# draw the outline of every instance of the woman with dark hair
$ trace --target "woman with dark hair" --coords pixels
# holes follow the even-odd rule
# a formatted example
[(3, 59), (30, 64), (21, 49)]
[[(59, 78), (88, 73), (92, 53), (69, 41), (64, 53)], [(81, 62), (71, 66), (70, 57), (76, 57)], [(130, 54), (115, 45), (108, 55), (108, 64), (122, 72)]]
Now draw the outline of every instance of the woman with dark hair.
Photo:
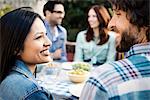
[(75, 56), (75, 61), (80, 61), (89, 62), (93, 64), (94, 65), (100, 65), (110, 61), (114, 61), (115, 59), (116, 50), (115, 49), (115, 33), (107, 30), (107, 26), (110, 19), (110, 16), (106, 8), (103, 6), (93, 5), (88, 12), (88, 29), (85, 31), (80, 32), (77, 37), (77, 41)]
[(47, 100), (52, 99), (52, 96), (44, 88), (39, 86), (35, 80), (34, 73), (35, 73), (36, 65), (37, 64), (49, 62), (51, 60), (49, 50), (50, 45), (51, 47), (51, 41), (47, 38), (46, 34), (46, 30), (42, 19), (38, 14), (33, 12), (30, 10), (19, 8), (8, 13), (1, 17), (0, 22), (1, 27), (0, 34), (1, 39), (0, 40), (1, 49), (0, 60), (0, 100)]

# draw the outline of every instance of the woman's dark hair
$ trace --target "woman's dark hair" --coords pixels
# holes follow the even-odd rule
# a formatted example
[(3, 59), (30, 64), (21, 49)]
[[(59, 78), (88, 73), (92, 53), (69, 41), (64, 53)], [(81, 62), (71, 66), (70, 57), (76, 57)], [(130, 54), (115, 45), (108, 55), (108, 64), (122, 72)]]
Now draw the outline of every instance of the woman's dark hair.
[(0, 84), (4, 79), (10, 72), (12, 68), (15, 64), (15, 63), (17, 56), (17, 54), (21, 51), (19, 50), (23, 50), (24, 42), (27, 36), (30, 31), (32, 25), (34, 21), (37, 17), (41, 19), (43, 21), (41, 17), (38, 14), (23, 8), (24, 9), (20, 8), (17, 9), (12, 11), (6, 14), (0, 18), (0, 38), (1, 36), (0, 42), (1, 48), (0, 57)]
[[(100, 10), (105, 9), (107, 9), (105, 7), (101, 5), (102, 6), (96, 5), (93, 6), (89, 9), (92, 9), (96, 12), (97, 18), (99, 22), (99, 30), (100, 34), (99, 32), (100, 36), (99, 35), (100, 43), (99, 41), (98, 45), (101, 45), (107, 42), (109, 38), (108, 34), (103, 30), (106, 29), (108, 24), (108, 21), (106, 22), (103, 17), (101, 13), (100, 14)], [(94, 36), (94, 34), (93, 30), (90, 26), (88, 22), (88, 29), (86, 35), (86, 41), (89, 42), (92, 40), (93, 40)], [(109, 18), (106, 19), (111, 20)], [(105, 17), (107, 17), (106, 15)]]
[(144, 26), (144, 27), (148, 27), (148, 29), (146, 33), (147, 39), (149, 42), (150, 40), (150, 0), (109, 0), (112, 4), (113, 5), (117, 8), (114, 8), (118, 10), (122, 10), (126, 12), (127, 12), (127, 17), (132, 24), (137, 26), (140, 31), (140, 28)]

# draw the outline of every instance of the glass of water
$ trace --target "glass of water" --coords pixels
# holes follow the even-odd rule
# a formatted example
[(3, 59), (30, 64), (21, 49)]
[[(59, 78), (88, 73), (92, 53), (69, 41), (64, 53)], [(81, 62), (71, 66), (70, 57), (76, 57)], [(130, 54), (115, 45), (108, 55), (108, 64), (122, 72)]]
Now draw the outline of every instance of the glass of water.
[(49, 79), (49, 81), (57, 81), (57, 79), (59, 76), (59, 74), (61, 70), (61, 63), (56, 62), (52, 62), (52, 63), (47, 64), (45, 68), (45, 73), (46, 75)]

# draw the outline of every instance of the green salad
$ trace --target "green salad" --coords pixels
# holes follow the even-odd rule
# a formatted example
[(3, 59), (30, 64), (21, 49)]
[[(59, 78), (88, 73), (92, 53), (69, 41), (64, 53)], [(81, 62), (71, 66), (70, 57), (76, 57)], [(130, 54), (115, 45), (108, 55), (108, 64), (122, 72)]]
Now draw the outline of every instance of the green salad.
[(90, 64), (86, 63), (76, 63), (72, 65), (74, 70), (79, 69), (83, 69), (85, 71), (90, 71)]

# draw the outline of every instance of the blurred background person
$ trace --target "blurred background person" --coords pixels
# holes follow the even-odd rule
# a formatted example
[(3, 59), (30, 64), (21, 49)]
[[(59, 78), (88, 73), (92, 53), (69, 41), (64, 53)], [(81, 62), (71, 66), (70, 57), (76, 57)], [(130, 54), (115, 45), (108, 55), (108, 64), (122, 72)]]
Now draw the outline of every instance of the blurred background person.
[(88, 29), (84, 31), (82, 31), (78, 34), (76, 42), (75, 55), (74, 61), (80, 61), (89, 62), (93, 64), (94, 65), (101, 65), (107, 62), (110, 62), (115, 60), (116, 49), (115, 48), (115, 33), (110, 31), (109, 32), (107, 28), (108, 22), (109, 22), (111, 17), (110, 16), (107, 10), (104, 6), (95, 5), (91, 7), (88, 12), (88, 19), (87, 17), (88, 23)]
[(107, 64), (105, 64), (97, 68), (92, 72), (90, 77), (86, 83), (84, 87), (81, 95), (80, 100), (134, 100), (150, 100), (150, 83), (149, 85), (150, 79), (150, 13), (150, 1), (148, 0), (110, 0), (112, 3), (114, 15), (109, 23), (108, 27), (113, 27), (116, 32), (120, 35), (120, 39), (116, 50), (120, 52), (127, 52), (125, 59), (124, 59), (114, 62)]
[(65, 28), (61, 26), (62, 21), (65, 15), (64, 7), (62, 2), (58, 1), (48, 1), (44, 6), (43, 11), (45, 18), (45, 20), (44, 20), (47, 31), (47, 35), (52, 42), (52, 45), (50, 49), (51, 55), (54, 61), (63, 62), (67, 61), (66, 52), (66, 44), (67, 36), (67, 32)]
[(45, 63), (49, 62), (51, 60), (50, 55), (49, 49), (51, 45), (51, 42), (46, 35), (46, 29), (44, 25), (44, 23), (40, 15), (29, 10), (31, 8), (19, 8), (8, 13), (1, 17), (0, 22), (1, 27), (0, 34), (1, 38), (0, 41), (1, 47), (0, 66), (0, 100), (38, 100), (53, 100), (53, 99), (49, 92), (42, 87), (38, 85), (38, 84), (35, 80), (34, 73), (35, 75), (36, 64)]

